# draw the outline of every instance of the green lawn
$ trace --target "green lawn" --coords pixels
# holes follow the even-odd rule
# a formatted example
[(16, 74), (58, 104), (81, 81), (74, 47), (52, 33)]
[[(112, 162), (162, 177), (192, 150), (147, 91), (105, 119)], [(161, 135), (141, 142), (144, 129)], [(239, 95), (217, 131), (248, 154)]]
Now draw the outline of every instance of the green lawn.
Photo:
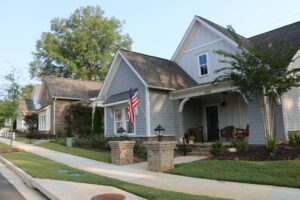
[(263, 184), (280, 186), (293, 187), (300, 188), (300, 160), (286, 161), (233, 161), (203, 160), (189, 163), (176, 165), (174, 169), (169, 170), (168, 173), (194, 177), (211, 179), (218, 180), (251, 183)]
[(25, 143), (29, 144), (30, 142), (30, 140), (25, 137), (18, 137), (17, 135), (16, 140), (16, 141)]
[(10, 146), (0, 142), (0, 150), (6, 149), (11, 147)]
[(79, 148), (73, 147), (66, 147), (60, 144), (59, 144), (51, 142), (47, 143), (39, 144), (38, 146), (49, 149), (65, 153), (82, 157), (98, 161), (110, 163), (111, 161), (111, 157), (110, 153), (101, 152)]
[[(16, 165), (28, 173), (32, 176), (36, 178), (49, 179), (69, 181), (75, 182), (88, 183), (92, 184), (113, 186), (137, 195), (145, 198), (151, 200), (164, 200), (168, 199), (185, 200), (216, 200), (221, 198), (215, 198), (203, 196), (198, 196), (175, 192), (157, 189), (152, 188), (126, 182), (90, 173), (69, 167), (65, 165), (59, 163), (27, 152), (19, 152), (17, 153), (12, 153), (2, 154), (2, 156), (9, 160)], [(66, 169), (66, 168), (75, 173), (79, 173), (82, 175), (79, 177), (73, 177), (66, 173), (60, 173), (59, 170), (62, 169)]]

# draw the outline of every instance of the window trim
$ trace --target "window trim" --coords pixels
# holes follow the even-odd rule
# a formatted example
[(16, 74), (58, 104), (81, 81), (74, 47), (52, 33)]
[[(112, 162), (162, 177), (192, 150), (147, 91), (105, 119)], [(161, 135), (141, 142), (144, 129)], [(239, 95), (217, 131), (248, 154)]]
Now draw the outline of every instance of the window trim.
[[(199, 74), (200, 77), (204, 77), (209, 75), (210, 74), (209, 65), (209, 61), (208, 52), (203, 52), (205, 53), (201, 53), (197, 55), (197, 59)], [(201, 75), (201, 69), (200, 60), (200, 56), (204, 56), (202, 55), (206, 55), (206, 62), (207, 70), (207, 74)]]
[[(115, 135), (121, 135), (117, 133), (116, 126), (116, 110), (121, 110), (122, 112), (121, 121), (125, 126), (126, 127), (122, 127), (127, 131), (127, 121), (129, 120), (126, 120), (126, 112), (127, 106), (120, 106), (122, 107), (118, 107), (114, 108), (113, 116), (114, 130)], [(125, 133), (128, 135), (136, 135), (136, 121), (135, 119), (134, 126), (134, 132), (132, 133)]]

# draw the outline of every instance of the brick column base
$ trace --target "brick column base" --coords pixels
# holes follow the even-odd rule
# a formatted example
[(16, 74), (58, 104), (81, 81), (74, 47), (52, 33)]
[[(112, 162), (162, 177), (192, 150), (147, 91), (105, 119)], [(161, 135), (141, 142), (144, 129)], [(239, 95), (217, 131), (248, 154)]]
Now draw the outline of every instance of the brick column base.
[(144, 143), (145, 148), (146, 146), (148, 157), (148, 169), (152, 171), (159, 172), (161, 172), (174, 168), (174, 150), (176, 147), (176, 142), (174, 141), (164, 141), (160, 142), (156, 141), (149, 141)]
[(135, 141), (109, 141), (109, 143), (111, 150), (111, 160), (113, 164), (119, 165), (123, 165), (132, 164), (133, 162), (133, 148), (135, 144)]

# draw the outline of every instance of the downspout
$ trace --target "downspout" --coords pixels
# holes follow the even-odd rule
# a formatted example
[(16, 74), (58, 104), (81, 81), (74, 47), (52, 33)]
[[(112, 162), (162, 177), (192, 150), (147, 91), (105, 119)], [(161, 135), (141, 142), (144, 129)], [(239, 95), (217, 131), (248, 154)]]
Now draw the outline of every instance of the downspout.
[(55, 127), (56, 129), (55, 124), (55, 118), (56, 112), (55, 114), (56, 108), (56, 102), (57, 98), (54, 98), (53, 107), (53, 135), (56, 135), (56, 132)]

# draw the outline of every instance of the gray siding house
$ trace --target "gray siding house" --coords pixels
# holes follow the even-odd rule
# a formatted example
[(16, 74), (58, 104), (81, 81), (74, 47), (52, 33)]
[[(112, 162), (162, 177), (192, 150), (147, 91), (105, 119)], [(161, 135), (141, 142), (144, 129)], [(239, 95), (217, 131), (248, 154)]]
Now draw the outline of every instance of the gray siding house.
[[(129, 135), (136, 138), (149, 139), (155, 136), (154, 129), (160, 123), (165, 129), (165, 136), (179, 141), (190, 128), (202, 127), (204, 141), (212, 141), (220, 139), (220, 129), (229, 126), (237, 128), (246, 128), (249, 124), (249, 135), (248, 140), (250, 144), (264, 144), (263, 124), (258, 105), (255, 101), (247, 102), (235, 87), (226, 84), (217, 86), (210, 84), (218, 76), (213, 72), (222, 66), (218, 61), (222, 58), (213, 51), (218, 50), (224, 50), (234, 53), (238, 53), (237, 45), (227, 30), (220, 26), (199, 16), (195, 16), (173, 56), (170, 60), (125, 50), (118, 50), (103, 85), (98, 98), (104, 108), (105, 116), (105, 136), (116, 136), (118, 127), (123, 127)], [(276, 109), (276, 135), (283, 141), (287, 140), (288, 131), (300, 130), (300, 88), (294, 88), (283, 96)], [(300, 21), (293, 24), (249, 38), (239, 36), (245, 49), (249, 48), (253, 43), (265, 46), (272, 42), (283, 40), (287, 49), (294, 44), (300, 44)], [(127, 109), (130, 88), (137, 91), (140, 104), (136, 111), (136, 121), (134, 125), (128, 124)], [(289, 67), (300, 67), (300, 55), (299, 50), (295, 57)]]

